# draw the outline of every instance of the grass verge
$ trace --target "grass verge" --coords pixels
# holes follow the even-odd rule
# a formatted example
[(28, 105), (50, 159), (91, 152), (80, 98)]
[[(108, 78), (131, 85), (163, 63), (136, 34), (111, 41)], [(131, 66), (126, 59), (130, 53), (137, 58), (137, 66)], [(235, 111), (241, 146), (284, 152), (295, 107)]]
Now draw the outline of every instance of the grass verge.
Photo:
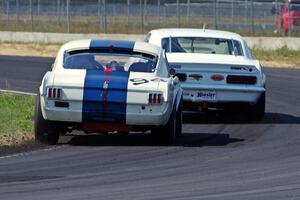
[(4, 93), (0, 93), (0, 147), (7, 146), (17, 146), (29, 142), (31, 143), (33, 140), (33, 127), (34, 105), (34, 96), (20, 95)]
[(257, 48), (252, 49), (252, 51), (254, 58), (260, 60), (262, 64), (262, 66), (269, 67), (291, 68), (300, 68), (300, 50), (293, 50), (289, 49), (286, 47), (282, 47), (282, 48), (275, 50), (269, 50), (255, 49)]
[(16, 43), (4, 42), (0, 42), (0, 55), (7, 55), (26, 56), (32, 56), (51, 57), (55, 57), (61, 45), (62, 44), (51, 44), (31, 43)]

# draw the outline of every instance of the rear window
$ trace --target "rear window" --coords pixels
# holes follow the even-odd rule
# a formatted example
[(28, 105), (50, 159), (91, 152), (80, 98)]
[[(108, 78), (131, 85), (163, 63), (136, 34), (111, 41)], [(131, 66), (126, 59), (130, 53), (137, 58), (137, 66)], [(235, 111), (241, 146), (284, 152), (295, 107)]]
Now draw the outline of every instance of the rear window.
[(187, 53), (194, 53), (213, 54), (234, 55), (234, 54), (242, 56), (244, 55), (243, 52), (242, 47), (240, 42), (236, 40), (232, 40), (219, 38), (215, 38), (193, 37), (170, 37), (168, 38), (163, 38), (162, 41), (162, 47), (167, 51), (165, 52)]
[(157, 58), (150, 56), (146, 57), (141, 54), (133, 54), (107, 53), (85, 52), (71, 52), (65, 53), (64, 60), (64, 68), (69, 69), (96, 69), (104, 71), (122, 71), (145, 72), (150, 72), (148, 73), (154, 72), (156, 68)]

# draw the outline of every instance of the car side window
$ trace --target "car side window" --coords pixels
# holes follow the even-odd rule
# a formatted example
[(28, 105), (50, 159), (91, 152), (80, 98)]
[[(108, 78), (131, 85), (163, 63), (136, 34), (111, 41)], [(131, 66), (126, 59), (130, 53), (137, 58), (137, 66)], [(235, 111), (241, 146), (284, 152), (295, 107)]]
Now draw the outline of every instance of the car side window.
[(291, 2), (290, 5), (290, 9), (288, 10), (293, 11), (300, 11), (300, 2), (294, 1), (296, 2)]
[(243, 41), (245, 48), (246, 52), (246, 56), (250, 59), (254, 59), (253, 58), (251, 51), (246, 42), (247, 41)]
[(242, 46), (240, 42), (236, 40), (234, 40), (233, 44), (234, 42), (234, 47), (237, 55), (242, 56), (244, 56), (243, 49), (242, 51)]

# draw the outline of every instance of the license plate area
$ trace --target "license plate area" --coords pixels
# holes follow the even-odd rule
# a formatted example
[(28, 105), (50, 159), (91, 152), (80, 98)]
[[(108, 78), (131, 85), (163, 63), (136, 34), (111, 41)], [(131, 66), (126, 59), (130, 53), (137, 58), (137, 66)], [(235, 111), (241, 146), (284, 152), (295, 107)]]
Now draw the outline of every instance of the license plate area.
[(196, 92), (195, 95), (195, 96), (197, 100), (206, 101), (213, 101), (217, 99), (217, 92), (213, 90), (200, 90)]

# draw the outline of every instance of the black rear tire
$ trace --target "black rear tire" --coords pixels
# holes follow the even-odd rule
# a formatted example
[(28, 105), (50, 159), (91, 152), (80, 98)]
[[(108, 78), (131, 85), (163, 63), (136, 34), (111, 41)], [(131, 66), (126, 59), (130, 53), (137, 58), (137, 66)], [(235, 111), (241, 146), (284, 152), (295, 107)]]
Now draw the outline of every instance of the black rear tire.
[(44, 119), (42, 114), (40, 100), (40, 96), (41, 95), (37, 94), (35, 105), (35, 109), (34, 126), (35, 140), (38, 144), (39, 143), (47, 145), (56, 145), (59, 139), (59, 132), (55, 126), (50, 122)]
[(249, 110), (249, 114), (250, 120), (255, 121), (259, 121), (263, 119), (264, 118), (265, 110), (265, 106), (266, 96), (265, 92), (263, 93), (262, 93), (259, 99), (256, 104), (252, 105), (250, 105)]
[(152, 138), (155, 143), (158, 144), (162, 144), (169, 145), (173, 143), (174, 141), (175, 136), (176, 132), (176, 108), (174, 107), (169, 119), (166, 125), (153, 128), (151, 131)]
[(176, 137), (179, 137), (182, 133), (182, 127), (183, 115), (182, 110), (183, 112), (183, 105), (182, 101), (183, 102), (182, 98), (181, 98), (176, 114), (176, 134), (175, 132)]

